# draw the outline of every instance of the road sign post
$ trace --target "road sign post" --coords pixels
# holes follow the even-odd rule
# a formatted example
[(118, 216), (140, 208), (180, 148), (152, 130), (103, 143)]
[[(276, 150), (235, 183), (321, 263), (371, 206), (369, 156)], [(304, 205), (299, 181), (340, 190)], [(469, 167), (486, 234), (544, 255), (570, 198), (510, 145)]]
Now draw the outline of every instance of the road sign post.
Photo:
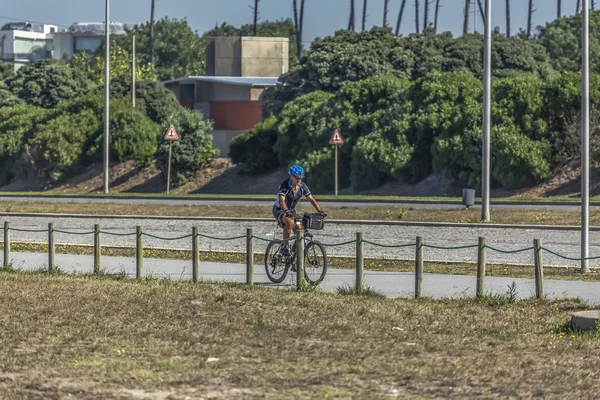
[(170, 176), (171, 168), (172, 148), (173, 142), (179, 139), (179, 137), (173, 125), (171, 125), (169, 129), (167, 131), (165, 135), (165, 140), (169, 140), (168, 166), (167, 175), (167, 194), (169, 194), (170, 188)]
[(329, 142), (330, 144), (334, 146), (334, 150), (335, 158), (334, 162), (335, 162), (334, 170), (335, 178), (335, 196), (338, 196), (338, 146), (343, 144), (344, 142), (338, 130), (335, 130)]

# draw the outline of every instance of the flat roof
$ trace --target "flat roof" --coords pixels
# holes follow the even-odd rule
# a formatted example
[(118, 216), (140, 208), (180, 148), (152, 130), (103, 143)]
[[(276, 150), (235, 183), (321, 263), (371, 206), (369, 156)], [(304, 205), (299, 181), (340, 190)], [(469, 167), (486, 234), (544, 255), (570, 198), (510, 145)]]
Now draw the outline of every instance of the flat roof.
[(164, 84), (175, 83), (189, 84), (196, 82), (203, 82), (218, 83), (232, 85), (254, 87), (258, 87), (275, 86), (279, 81), (279, 77), (241, 77), (219, 76), (189, 76), (161, 82)]

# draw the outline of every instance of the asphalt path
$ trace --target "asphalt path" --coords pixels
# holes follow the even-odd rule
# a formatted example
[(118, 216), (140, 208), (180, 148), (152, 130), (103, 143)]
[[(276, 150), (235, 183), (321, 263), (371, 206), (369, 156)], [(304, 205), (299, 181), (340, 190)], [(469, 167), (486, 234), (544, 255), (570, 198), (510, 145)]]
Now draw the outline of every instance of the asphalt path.
[[(423, 296), (435, 298), (470, 298), (475, 296), (476, 276), (424, 274), (423, 281)], [(410, 273), (399, 273), (366, 271), (364, 278), (365, 285), (389, 297), (410, 298), (414, 296), (414, 275)], [(545, 280), (545, 296), (552, 299), (571, 297), (578, 297), (592, 305), (600, 304), (600, 282)], [(191, 261), (144, 259), (144, 276), (177, 280), (191, 280)], [(245, 265), (222, 263), (200, 263), (200, 280), (215, 282), (233, 282), (242, 283), (246, 282)], [(490, 277), (485, 277), (485, 294), (506, 294), (514, 282), (517, 298), (532, 298), (535, 294), (535, 283), (533, 279)], [(91, 256), (84, 256), (57, 254), (55, 260), (58, 267), (66, 273), (92, 273), (93, 260)], [(336, 292), (340, 287), (354, 286), (354, 271), (348, 270), (330, 269), (320, 287), (327, 292)], [(12, 253), (11, 258), (14, 267), (24, 270), (47, 269), (47, 255), (38, 253)], [(101, 259), (102, 269), (108, 273), (124, 273), (129, 277), (135, 277), (135, 258), (107, 257)], [(278, 288), (287, 288), (294, 284), (294, 274), (290, 273), (283, 283), (276, 285), (269, 282), (263, 266), (257, 265), (253, 277), (256, 285)]]
[[(356, 232), (363, 232), (364, 239), (377, 245), (364, 243), (364, 258), (380, 258), (414, 260), (415, 247), (387, 247), (415, 243), (416, 236), (422, 236), (426, 246), (447, 247), (474, 246), (478, 244), (478, 237), (486, 237), (487, 245), (503, 251), (529, 250), (516, 253), (506, 253), (487, 249), (487, 263), (533, 264), (533, 239), (541, 239), (543, 246), (567, 257), (578, 257), (580, 252), (580, 232), (575, 230), (528, 228), (498, 228), (479, 226), (416, 226), (357, 224), (350, 223), (338, 224), (329, 221), (323, 231), (315, 231), (315, 239), (326, 244), (327, 255), (355, 257), (355, 243), (337, 245), (342, 243), (355, 240)], [(246, 228), (252, 228), (255, 236), (254, 250), (258, 253), (263, 253), (269, 240), (281, 237), (281, 231), (274, 222), (244, 222), (212, 220), (178, 220), (147, 218), (140, 219), (132, 218), (125, 219), (117, 218), (35, 217), (10, 215), (1, 219), (9, 222), (14, 230), (10, 232), (12, 241), (22, 242), (47, 243), (47, 232), (29, 232), (28, 230), (47, 229), (48, 223), (52, 221), (55, 230), (67, 231), (72, 233), (55, 232), (55, 243), (60, 244), (93, 245), (93, 224), (99, 224), (104, 233), (101, 237), (102, 246), (135, 247), (135, 226), (140, 225), (145, 233), (164, 238), (175, 238), (191, 234), (193, 226), (197, 227), (202, 235), (227, 239), (238, 237), (238, 239), (222, 240), (200, 237), (200, 251), (245, 253), (246, 249)], [(477, 248), (445, 249), (426, 247), (424, 251), (424, 261), (477, 262)], [(152, 248), (191, 250), (192, 239), (168, 240), (144, 236), (144, 247)], [(545, 251), (543, 255), (545, 266), (579, 266), (579, 261), (565, 260)], [(600, 231), (590, 231), (590, 256), (600, 256)], [(600, 260), (590, 260), (590, 267), (600, 268)]]
[[(112, 204), (167, 205), (186, 205), (190, 206), (197, 205), (226, 206), (262, 206), (269, 207), (274, 204), (275, 194), (272, 199), (222, 199), (160, 198), (146, 198), (138, 197), (124, 198), (114, 197), (108, 198), (89, 196), (91, 197), (41, 196), (0, 196), (0, 201), (12, 202), (63, 203)], [(453, 201), (392, 201), (386, 200), (368, 201), (346, 200), (324, 200), (319, 200), (324, 207), (352, 207), (356, 208), (391, 207), (400, 207), (418, 209), (461, 209), (465, 207), (459, 202)], [(510, 203), (497, 201), (491, 203), (491, 208), (502, 209), (550, 210), (577, 211), (581, 209), (580, 204), (558, 203)], [(591, 203), (590, 210), (600, 209), (600, 204)], [(473, 208), (481, 208), (478, 203)]]

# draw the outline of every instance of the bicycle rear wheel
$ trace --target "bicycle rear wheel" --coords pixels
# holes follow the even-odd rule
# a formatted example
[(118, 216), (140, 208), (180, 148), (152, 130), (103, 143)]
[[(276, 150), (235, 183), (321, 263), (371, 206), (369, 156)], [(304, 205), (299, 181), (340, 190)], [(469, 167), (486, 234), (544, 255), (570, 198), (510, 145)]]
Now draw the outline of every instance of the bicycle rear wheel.
[(323, 281), (325, 277), (327, 269), (327, 260), (325, 248), (320, 244), (312, 241), (307, 244), (305, 250), (304, 273), (307, 282), (312, 285), (316, 285)]
[(289, 268), (286, 258), (281, 253), (281, 242), (273, 241), (268, 244), (265, 254), (265, 265), (266, 273), (270, 281), (274, 283), (281, 283), (286, 278)]

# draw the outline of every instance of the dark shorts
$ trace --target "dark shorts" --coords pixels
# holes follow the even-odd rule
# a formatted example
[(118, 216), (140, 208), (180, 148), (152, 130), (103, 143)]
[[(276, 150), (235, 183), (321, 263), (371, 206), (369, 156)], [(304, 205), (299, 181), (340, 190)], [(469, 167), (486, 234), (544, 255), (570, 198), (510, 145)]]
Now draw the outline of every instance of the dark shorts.
[(272, 213), (275, 219), (280, 223), (282, 223), (282, 218), (284, 214), (284, 212), (279, 208), (275, 206), (273, 206)]

